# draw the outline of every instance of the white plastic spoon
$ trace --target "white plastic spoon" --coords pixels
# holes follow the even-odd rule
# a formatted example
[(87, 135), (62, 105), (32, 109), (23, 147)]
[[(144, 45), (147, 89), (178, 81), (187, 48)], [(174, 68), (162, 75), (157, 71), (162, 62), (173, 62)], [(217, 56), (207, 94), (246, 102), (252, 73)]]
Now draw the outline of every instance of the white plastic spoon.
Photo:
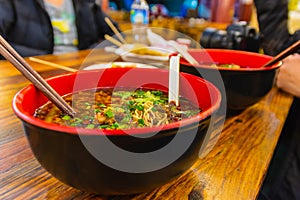
[(173, 56), (170, 58), (169, 69), (169, 90), (168, 97), (169, 103), (174, 102), (178, 107), (179, 103), (179, 76), (180, 60), (180, 56), (179, 54), (175, 56)]

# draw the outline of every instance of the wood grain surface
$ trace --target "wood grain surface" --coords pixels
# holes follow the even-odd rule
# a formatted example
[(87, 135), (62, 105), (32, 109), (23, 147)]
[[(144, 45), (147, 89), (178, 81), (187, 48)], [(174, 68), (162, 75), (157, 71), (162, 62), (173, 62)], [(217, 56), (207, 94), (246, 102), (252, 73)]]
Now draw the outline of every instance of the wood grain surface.
[[(30, 83), (7, 61), (0, 61), (0, 169), (0, 200), (23, 199), (96, 199), (100, 200), (113, 199), (120, 199), (124, 200), (131, 199), (141, 200), (152, 199), (163, 199), (182, 200), (187, 199), (196, 200), (200, 199), (211, 200), (230, 200), (234, 199), (243, 200), (256, 199), (258, 193), (271, 158), (292, 101), (292, 97), (274, 87), (268, 95), (257, 104), (238, 114), (227, 118), (220, 137), (212, 137), (212, 144), (216, 143), (208, 154), (197, 161), (190, 170), (174, 181), (147, 193), (128, 196), (120, 196), (106, 197), (83, 192), (66, 185), (53, 177), (41, 167), (34, 157), (26, 140), (20, 120), (14, 115), (11, 105), (14, 95), (23, 87)], [(118, 59), (114, 54), (108, 54), (100, 50), (95, 53), (86, 60), (84, 59), (91, 53), (87, 50), (68, 54), (39, 56), (38, 58), (78, 69), (86, 65)], [(30, 62), (44, 78), (67, 72), (43, 65)]]

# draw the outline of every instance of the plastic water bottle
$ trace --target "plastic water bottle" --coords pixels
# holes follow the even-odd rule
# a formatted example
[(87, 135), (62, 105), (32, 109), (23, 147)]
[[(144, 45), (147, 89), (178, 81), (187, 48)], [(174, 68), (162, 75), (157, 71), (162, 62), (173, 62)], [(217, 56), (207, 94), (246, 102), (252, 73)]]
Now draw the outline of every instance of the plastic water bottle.
[(148, 43), (147, 41), (147, 37), (146, 30), (149, 24), (149, 6), (146, 0), (134, 0), (131, 6), (130, 16), (131, 24), (132, 22), (133, 34), (133, 39), (135, 43)]

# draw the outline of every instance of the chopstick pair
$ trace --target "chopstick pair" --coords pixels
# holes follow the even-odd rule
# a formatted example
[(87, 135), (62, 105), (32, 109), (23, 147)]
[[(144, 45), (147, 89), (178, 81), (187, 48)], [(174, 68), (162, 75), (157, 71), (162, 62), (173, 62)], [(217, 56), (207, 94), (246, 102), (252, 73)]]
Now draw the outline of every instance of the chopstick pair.
[(107, 34), (104, 35), (104, 36), (106, 40), (107, 40), (117, 46), (120, 47), (124, 44), (122, 43), (116, 39), (111, 36)]
[(73, 109), (55, 90), (36, 72), (10, 45), (0, 34), (0, 53), (18, 69), (27, 79), (33, 83), (33, 85), (37, 87), (41, 92), (61, 110), (69, 115), (73, 117), (76, 113)]
[(108, 25), (116, 35), (122, 43), (126, 44), (127, 43), (123, 36), (122, 35), (117, 29), (112, 22), (108, 17), (105, 17), (105, 20)]
[(104, 35), (105, 39), (109, 41), (119, 47), (120, 47), (124, 44), (128, 44), (127, 43), (123, 36), (122, 35), (114, 25), (110, 19), (108, 18), (110, 17), (105, 17), (104, 19), (105, 21), (115, 34), (118, 38), (121, 41), (119, 41), (116, 39), (112, 37), (107, 34)]

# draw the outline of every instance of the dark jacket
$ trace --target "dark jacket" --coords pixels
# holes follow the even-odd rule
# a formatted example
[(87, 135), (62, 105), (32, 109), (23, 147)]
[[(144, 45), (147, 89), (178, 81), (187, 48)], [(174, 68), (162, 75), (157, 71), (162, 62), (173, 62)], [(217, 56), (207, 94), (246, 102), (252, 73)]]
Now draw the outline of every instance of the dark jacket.
[[(293, 103), (290, 109), (275, 151), (258, 199), (261, 200), (296, 200), (300, 199), (300, 122), (300, 99), (295, 97)], [(294, 34), (290, 34), (288, 30), (288, 0), (254, 0), (256, 8), (260, 31), (263, 35), (264, 39), (262, 45), (265, 53), (274, 56), (276, 55), (289, 46), (300, 39), (300, 31), (296, 31)]]
[[(0, 0), (0, 34), (23, 56), (27, 56), (49, 54), (53, 52), (54, 43), (53, 40), (53, 28), (51, 24), (50, 18), (44, 6), (43, 0)], [(96, 4), (94, 0), (73, 0), (78, 36), (78, 49), (86, 49), (92, 47), (100, 41), (104, 39), (105, 34), (113, 35), (113, 33), (104, 20), (106, 14), (102, 11), (100, 6)]]
[(266, 54), (274, 56), (289, 46), (296, 41), (300, 40), (300, 30), (296, 31), (294, 34), (290, 34), (288, 30), (288, 0), (254, 0), (256, 8), (259, 25), (259, 29), (263, 37), (263, 41), (262, 46), (265, 53)]

